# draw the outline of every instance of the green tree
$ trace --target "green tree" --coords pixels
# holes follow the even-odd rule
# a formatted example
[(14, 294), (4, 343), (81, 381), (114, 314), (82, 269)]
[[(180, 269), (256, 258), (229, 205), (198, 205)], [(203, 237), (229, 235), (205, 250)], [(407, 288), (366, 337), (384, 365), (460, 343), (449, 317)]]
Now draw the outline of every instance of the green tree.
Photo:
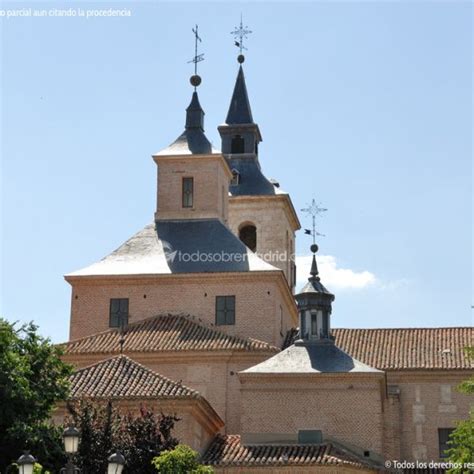
[(72, 371), (71, 367), (61, 361), (61, 349), (51, 344), (50, 340), (40, 336), (37, 331), (37, 327), (32, 323), (18, 327), (16, 323), (10, 323), (0, 317), (0, 472), (4, 472), (7, 465), (18, 458), (24, 449), (29, 449), (49, 469), (47, 457), (43, 460), (43, 456), (48, 456), (58, 448), (58, 430), (48, 424), (52, 408), (59, 401), (67, 398), (69, 387), (69, 376)]
[[(448, 460), (459, 465), (465, 465), (468, 463), (473, 463), (474, 457), (474, 408), (471, 410), (469, 419), (458, 422), (456, 428), (451, 434), (448, 444), (452, 447), (446, 451), (448, 456)], [(459, 391), (466, 394), (474, 394), (474, 377), (471, 378), (461, 383), (458, 387)], [(461, 467), (452, 469), (447, 472), (454, 474), (459, 474), (472, 471)], [(474, 347), (466, 347), (465, 351), (469, 360), (474, 360)]]
[(188, 446), (184, 445), (179, 445), (172, 450), (164, 451), (157, 457), (153, 459), (153, 463), (158, 473), (163, 474), (210, 474), (214, 473), (212, 467), (199, 464), (199, 454)]
[(151, 461), (164, 450), (172, 449), (178, 444), (178, 440), (171, 435), (174, 425), (178, 418), (163, 414), (157, 415), (152, 411), (142, 407), (137, 415), (130, 413), (123, 415), (109, 402), (103, 404), (84, 399), (68, 404), (68, 408), (71, 414), (71, 420), (81, 433), (78, 453), (75, 460), (76, 464), (85, 472), (89, 474), (101, 474), (107, 471), (107, 459), (112, 452), (119, 451), (124, 455), (126, 461), (125, 472), (129, 473), (152, 474), (156, 473)]

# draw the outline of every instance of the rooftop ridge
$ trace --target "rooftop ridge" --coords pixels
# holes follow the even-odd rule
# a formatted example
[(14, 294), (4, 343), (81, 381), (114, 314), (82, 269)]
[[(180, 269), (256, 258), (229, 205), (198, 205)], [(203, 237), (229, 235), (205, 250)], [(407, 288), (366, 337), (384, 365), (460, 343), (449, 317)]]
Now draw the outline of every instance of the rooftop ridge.
[[(125, 339), (124, 352), (173, 352), (187, 350), (213, 350), (262, 351), (279, 352), (279, 348), (263, 341), (256, 339), (227, 334), (215, 326), (198, 319), (187, 313), (175, 314), (167, 313), (154, 316), (130, 323), (124, 331)], [(113, 353), (119, 351), (118, 339), (122, 333), (117, 329), (112, 328), (105, 331), (66, 342), (61, 344), (66, 354), (77, 353)], [(173, 338), (168, 337), (165, 343), (155, 336), (155, 340), (137, 341), (132, 341), (132, 346), (127, 344), (136, 333), (136, 329), (149, 329), (149, 333), (172, 332), (176, 333), (174, 339), (179, 338), (183, 334), (193, 334), (195, 340), (182, 341), (178, 340), (177, 345), (182, 347), (172, 347)], [(137, 342), (144, 342), (139, 348)], [(187, 328), (185, 324), (193, 325)], [(211, 348), (207, 343), (211, 343)]]
[[(71, 399), (81, 398), (83, 396), (94, 398), (165, 398), (184, 398), (203, 399), (202, 395), (196, 390), (186, 386), (180, 381), (175, 381), (151, 369), (123, 354), (119, 354), (81, 368), (75, 371), (70, 377), (72, 388), (72, 392)], [(112, 391), (117, 388), (112, 385), (112, 388), (104, 386), (104, 380), (105, 374), (100, 374), (100, 369), (106, 371), (112, 369), (116, 371), (120, 369), (120, 364), (126, 372), (134, 369), (138, 369), (140, 374), (135, 373), (131, 375), (138, 378), (144, 375), (146, 375), (160, 382), (151, 384), (149, 380), (143, 381), (139, 380), (131, 385), (127, 379), (126, 390), (135, 391), (140, 390), (140, 382), (146, 385), (147, 389), (155, 392), (128, 394), (123, 392), (119, 395), (115, 394), (93, 393), (75, 394), (81, 390), (80, 386), (75, 387), (75, 384), (80, 385), (82, 375), (97, 369), (101, 378), (101, 383), (94, 384), (94, 390), (102, 392), (108, 388)], [(121, 382), (118, 379), (113, 379), (112, 384)], [(95, 377), (93, 373), (87, 380), (89, 381)], [(173, 393), (158, 393), (163, 390)]]

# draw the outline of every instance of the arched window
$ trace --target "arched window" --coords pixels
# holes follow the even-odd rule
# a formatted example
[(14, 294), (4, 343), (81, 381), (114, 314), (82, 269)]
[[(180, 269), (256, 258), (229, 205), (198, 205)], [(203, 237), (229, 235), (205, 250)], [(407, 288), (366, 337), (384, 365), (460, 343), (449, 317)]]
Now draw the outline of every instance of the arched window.
[(251, 250), (255, 253), (257, 246), (257, 239), (256, 228), (253, 224), (249, 224), (242, 226), (239, 232), (239, 237), (242, 242)]
[(241, 135), (237, 135), (232, 138), (231, 147), (231, 153), (233, 154), (237, 154), (244, 153), (245, 148), (244, 144), (245, 145), (243, 137)]

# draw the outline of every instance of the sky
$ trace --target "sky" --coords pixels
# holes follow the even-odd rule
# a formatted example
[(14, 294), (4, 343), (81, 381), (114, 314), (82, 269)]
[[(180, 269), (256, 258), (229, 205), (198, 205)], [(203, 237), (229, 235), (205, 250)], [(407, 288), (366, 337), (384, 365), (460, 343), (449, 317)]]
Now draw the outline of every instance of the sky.
[[(324, 284), (336, 294), (332, 317), (332, 327), (420, 327), (472, 325), (472, 146), (471, 87), (472, 69), (471, 6), (469, 2), (257, 2), (146, 2), (1, 3), (1, 49), (1, 315), (12, 321), (36, 321), (42, 333), (56, 342), (68, 339), (71, 289), (62, 276), (100, 260), (154, 218), (156, 171), (151, 155), (170, 144), (181, 132), (192, 91), (189, 81), (194, 51), (192, 27), (198, 23), (205, 60), (199, 64), (199, 97), (205, 112), (206, 134), (216, 147), (221, 147), (216, 127), (224, 121), (237, 73), (236, 50), (230, 33), (243, 17), (250, 30), (244, 67), (253, 115), (264, 137), (258, 153), (264, 173), (288, 191), (298, 212), (314, 199), (328, 210), (317, 220), (320, 272)], [(309, 270), (311, 238), (300, 231), (297, 235), (298, 284), (303, 285)], [(13, 17), (20, 9), (74, 9), (76, 17)], [(79, 10), (129, 9), (130, 17), (77, 17)], [(304, 214), (299, 213), (304, 228), (312, 225)]]

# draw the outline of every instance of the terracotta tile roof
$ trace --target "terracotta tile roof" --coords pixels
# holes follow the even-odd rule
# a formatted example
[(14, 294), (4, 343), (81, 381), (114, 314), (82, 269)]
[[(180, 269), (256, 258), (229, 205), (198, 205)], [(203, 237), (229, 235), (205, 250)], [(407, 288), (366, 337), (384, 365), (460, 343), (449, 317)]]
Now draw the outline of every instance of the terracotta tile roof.
[[(383, 370), (420, 369), (473, 369), (474, 365), (465, 355), (463, 348), (474, 345), (474, 327), (454, 327), (452, 328), (413, 328), (391, 329), (333, 329), (332, 334), (335, 338), (336, 345), (355, 358), (368, 365)], [(297, 331), (293, 329), (288, 332), (284, 343), (284, 347), (290, 346), (297, 337)]]
[(151, 398), (166, 399), (201, 398), (198, 392), (171, 380), (159, 374), (123, 355), (120, 355), (81, 369), (72, 374), (70, 378), (71, 386), (71, 398), (89, 397), (94, 398), (132, 398), (136, 399)]
[[(216, 328), (207, 326), (188, 317), (180, 315), (163, 315), (136, 322), (129, 325), (124, 333), (124, 352), (128, 353), (135, 352), (180, 351), (255, 351), (277, 353), (279, 349), (267, 343), (254, 339), (247, 339), (225, 334)], [(113, 329), (69, 342), (63, 345), (66, 354), (95, 353), (118, 353), (120, 348), (119, 341), (121, 336), (119, 331)]]
[(203, 456), (201, 461), (203, 464), (223, 467), (228, 466), (254, 467), (263, 466), (274, 466), (325, 465), (346, 467), (371, 468), (370, 464), (350, 453), (329, 443), (317, 445), (255, 445), (249, 446), (241, 444), (240, 435), (217, 435)]

